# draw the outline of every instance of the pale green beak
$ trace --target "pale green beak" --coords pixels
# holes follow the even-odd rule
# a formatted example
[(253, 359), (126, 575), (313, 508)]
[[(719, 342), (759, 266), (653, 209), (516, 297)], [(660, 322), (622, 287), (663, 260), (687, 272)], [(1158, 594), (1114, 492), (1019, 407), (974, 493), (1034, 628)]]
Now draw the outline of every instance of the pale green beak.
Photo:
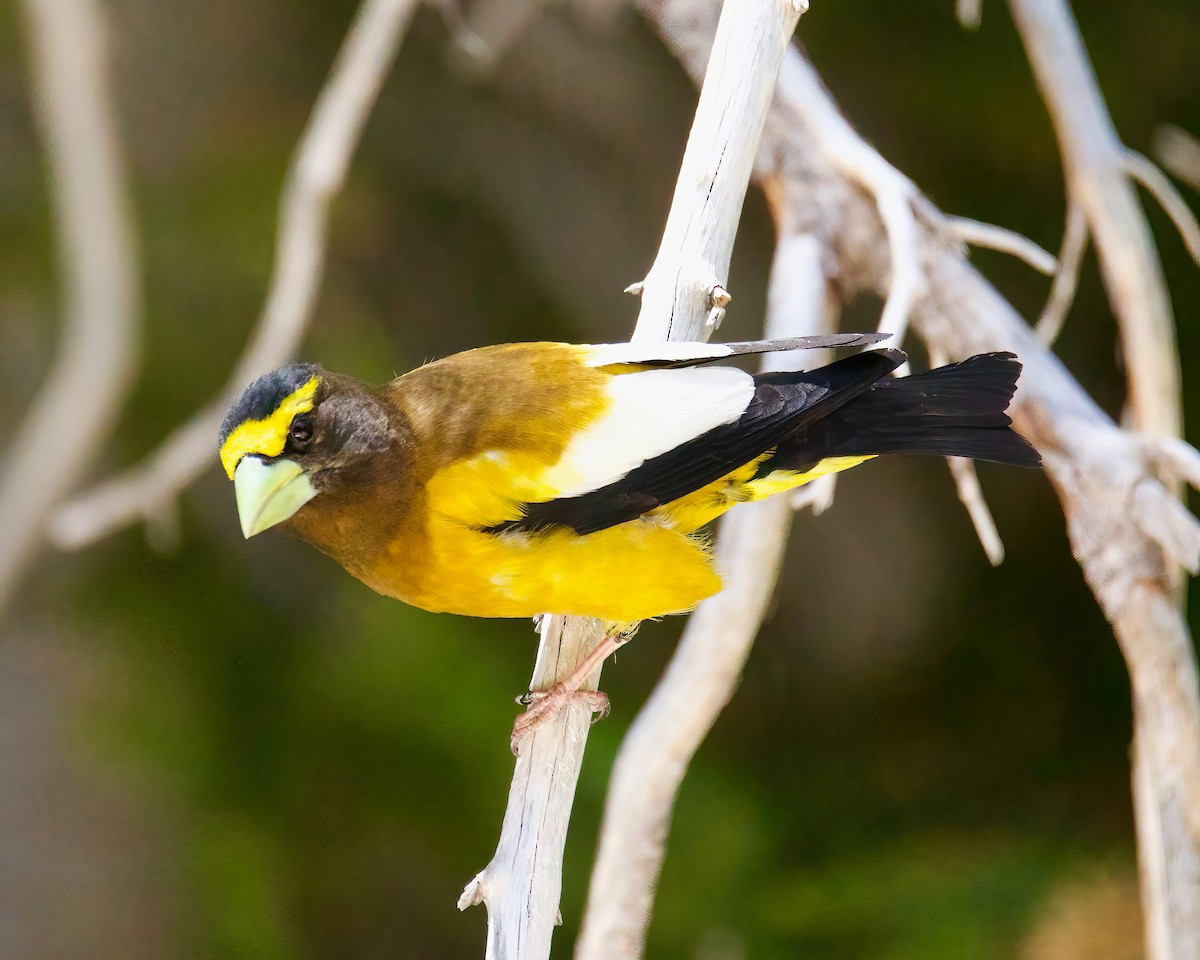
[(291, 460), (283, 459), (269, 463), (255, 456), (245, 456), (239, 462), (234, 475), (236, 501), (243, 534), (247, 539), (288, 519), (317, 494), (308, 476), (300, 465)]

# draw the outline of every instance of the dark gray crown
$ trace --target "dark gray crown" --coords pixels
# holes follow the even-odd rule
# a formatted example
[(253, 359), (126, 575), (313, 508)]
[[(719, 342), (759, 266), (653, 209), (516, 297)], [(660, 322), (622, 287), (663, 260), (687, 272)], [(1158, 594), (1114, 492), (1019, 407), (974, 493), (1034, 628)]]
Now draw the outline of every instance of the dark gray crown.
[(249, 420), (261, 420), (271, 415), (283, 401), (322, 370), (318, 365), (306, 363), (291, 363), (280, 367), (270, 373), (256, 379), (231, 406), (224, 419), (220, 430), (218, 447), (222, 447), (230, 434), (238, 425)]

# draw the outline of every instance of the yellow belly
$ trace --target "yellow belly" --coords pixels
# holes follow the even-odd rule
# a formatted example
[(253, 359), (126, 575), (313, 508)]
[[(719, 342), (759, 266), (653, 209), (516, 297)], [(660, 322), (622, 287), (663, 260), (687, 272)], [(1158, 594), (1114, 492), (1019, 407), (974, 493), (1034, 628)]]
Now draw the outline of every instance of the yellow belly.
[[(396, 580), (386, 576), (387, 564), (377, 569), (369, 584), (379, 591), (428, 610), (487, 617), (530, 617), (543, 612), (590, 616), (624, 624), (689, 610), (722, 586), (703, 543), (656, 522), (642, 519), (581, 537), (567, 528), (533, 533), (489, 534), (443, 522), (433, 526), (422, 576), (401, 593), (396, 590)], [(392, 562), (405, 563), (399, 555)]]
[(870, 457), (829, 458), (805, 473), (778, 471), (754, 481), (755, 464), (750, 464), (712, 484), (652, 512), (644, 518), (582, 536), (565, 527), (534, 532), (487, 533), (447, 515), (430, 516), (420, 556), (402, 543), (392, 544), (385, 558), (363, 579), (377, 591), (431, 611), (486, 617), (530, 617), (543, 612), (590, 616), (622, 624), (687, 611), (722, 588), (706, 545), (694, 532), (738, 503), (758, 500), (857, 465)]

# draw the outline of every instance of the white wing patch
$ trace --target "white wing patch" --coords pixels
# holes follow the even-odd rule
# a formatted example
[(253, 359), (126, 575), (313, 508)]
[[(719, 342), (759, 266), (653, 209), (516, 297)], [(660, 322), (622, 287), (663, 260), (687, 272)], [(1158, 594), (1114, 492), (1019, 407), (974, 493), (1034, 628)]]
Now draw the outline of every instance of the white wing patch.
[[(733, 422), (743, 413), (754, 395), (754, 381), (750, 375), (731, 367), (654, 370), (612, 377), (607, 388), (610, 406), (599, 420), (572, 438), (559, 461), (538, 479), (558, 491), (558, 497), (574, 497), (616, 481), (645, 461), (666, 452), (722, 424)], [(703, 344), (678, 344), (697, 347)], [(640, 356), (646, 356), (644, 344)]]
[(640, 342), (628, 342), (590, 345), (586, 348), (589, 355), (584, 362), (587, 367), (598, 367), (620, 364), (714, 360), (731, 356), (733, 352), (727, 344), (686, 341), (665, 341), (652, 343)]

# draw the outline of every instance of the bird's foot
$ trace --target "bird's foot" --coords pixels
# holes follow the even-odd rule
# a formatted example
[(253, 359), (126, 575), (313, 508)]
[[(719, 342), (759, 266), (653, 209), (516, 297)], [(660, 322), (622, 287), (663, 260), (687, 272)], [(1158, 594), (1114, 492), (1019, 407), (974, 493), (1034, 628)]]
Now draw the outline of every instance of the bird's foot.
[(526, 710), (515, 719), (510, 744), (513, 754), (517, 754), (521, 741), (539, 727), (555, 719), (568, 705), (579, 704), (588, 706), (592, 712), (599, 715), (598, 719), (608, 716), (610, 705), (607, 695), (599, 691), (572, 689), (568, 684), (560, 683), (546, 691), (532, 691), (518, 698), (517, 702), (527, 706)]

